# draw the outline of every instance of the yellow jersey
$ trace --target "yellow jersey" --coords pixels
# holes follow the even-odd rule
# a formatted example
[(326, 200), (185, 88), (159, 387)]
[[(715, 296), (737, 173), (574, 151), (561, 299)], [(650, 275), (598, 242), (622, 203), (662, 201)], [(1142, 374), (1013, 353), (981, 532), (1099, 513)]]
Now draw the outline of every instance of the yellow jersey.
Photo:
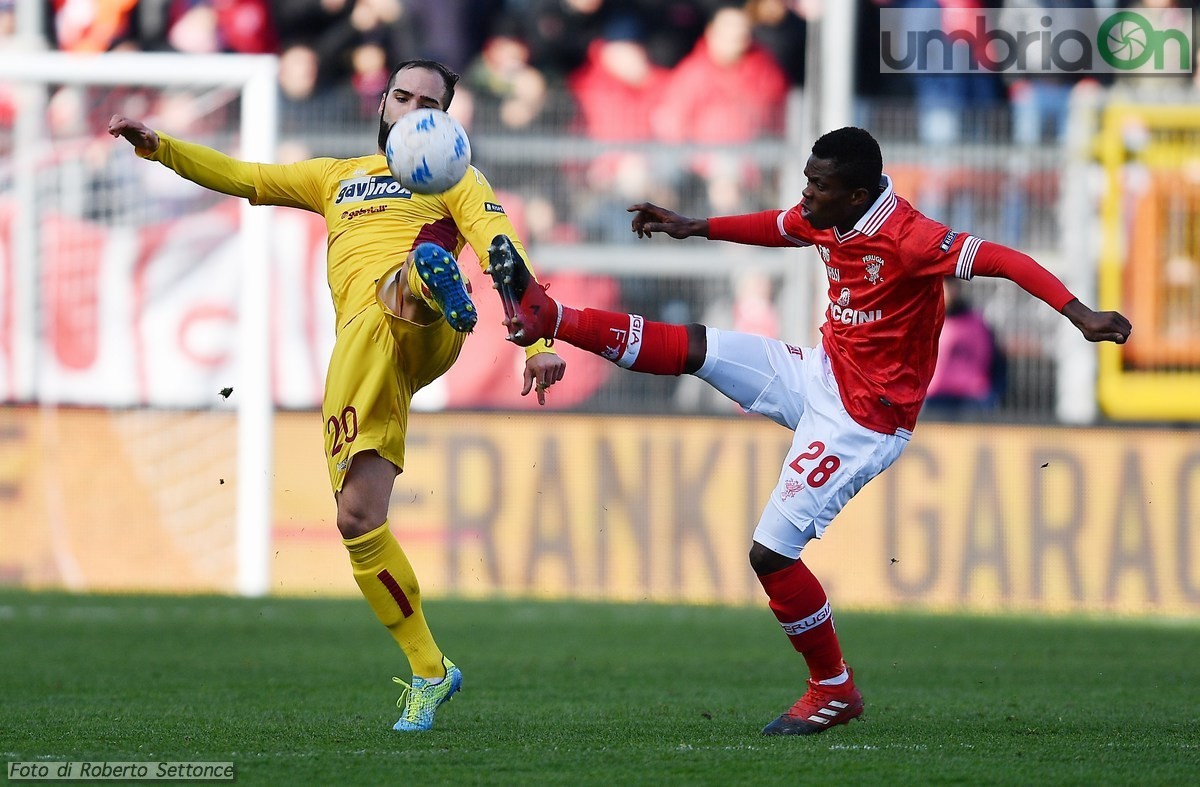
[[(486, 266), (489, 246), (496, 234), (508, 235), (528, 266), (528, 255), (486, 177), (473, 165), (455, 187), (436, 195), (415, 194), (400, 186), (391, 175), (383, 155), (375, 154), (347, 159), (317, 158), (290, 164), (265, 164), (240, 161), (206, 146), (186, 142), (157, 131), (161, 142), (157, 150), (145, 157), (160, 162), (188, 180), (219, 192), (244, 198), (254, 204), (301, 208), (324, 216), (328, 232), (327, 278), (334, 304), (338, 332), (375, 300), (378, 280), (401, 263), (412, 249), (424, 242), (432, 242), (458, 255), (469, 242), (481, 264)], [(527, 355), (553, 351), (542, 341), (525, 350)]]

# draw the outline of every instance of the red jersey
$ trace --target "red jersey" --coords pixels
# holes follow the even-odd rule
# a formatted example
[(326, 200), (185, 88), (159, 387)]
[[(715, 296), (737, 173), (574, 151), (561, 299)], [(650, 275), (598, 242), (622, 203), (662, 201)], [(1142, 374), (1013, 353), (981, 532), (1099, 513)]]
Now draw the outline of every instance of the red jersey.
[(877, 432), (907, 434), (913, 430), (937, 361), (938, 342), (944, 319), (943, 278), (951, 274), (968, 281), (976, 273), (1008, 277), (1058, 310), (1074, 298), (1059, 281), (1026, 255), (954, 230), (921, 214), (893, 191), (890, 178), (884, 177), (884, 191), (849, 232), (816, 229), (802, 216), (799, 204), (789, 210), (709, 219), (709, 238), (773, 246), (790, 245), (816, 245), (829, 281), (829, 304), (821, 333), (846, 410), (856, 422)]

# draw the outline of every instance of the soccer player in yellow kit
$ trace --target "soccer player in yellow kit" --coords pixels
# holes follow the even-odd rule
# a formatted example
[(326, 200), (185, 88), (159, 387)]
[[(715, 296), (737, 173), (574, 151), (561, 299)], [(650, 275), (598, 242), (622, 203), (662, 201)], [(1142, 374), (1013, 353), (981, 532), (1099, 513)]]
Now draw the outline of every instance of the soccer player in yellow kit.
[[(403, 470), (405, 433), (412, 394), (450, 369), (476, 321), (476, 313), (455, 258), (468, 242), (485, 268), (492, 253), (528, 258), (490, 184), (473, 166), (457, 184), (440, 195), (412, 194), (394, 182), (382, 153), (390, 127), (403, 115), (418, 108), (448, 109), (459, 76), (435, 61), (410, 59), (397, 67), (380, 102), (379, 153), (350, 159), (319, 158), (286, 165), (242, 162), (203, 146), (178, 140), (120, 115), (109, 120), (109, 134), (129, 140), (140, 157), (157, 160), (185, 178), (213, 190), (261, 204), (302, 208), (325, 216), (328, 229), (327, 274), (335, 308), (337, 337), (328, 368), (323, 405), (326, 458), (337, 507), (337, 522), (361, 592), (407, 656), (413, 676), (397, 704), (404, 709), (393, 729), (406, 732), (431, 729), (436, 709), (461, 688), (462, 672), (439, 650), (423, 614), (417, 576), (388, 525), (388, 506), (395, 478)], [(534, 391), (543, 405), (547, 389), (563, 377), (566, 364), (543, 342), (527, 349), (522, 395)]]

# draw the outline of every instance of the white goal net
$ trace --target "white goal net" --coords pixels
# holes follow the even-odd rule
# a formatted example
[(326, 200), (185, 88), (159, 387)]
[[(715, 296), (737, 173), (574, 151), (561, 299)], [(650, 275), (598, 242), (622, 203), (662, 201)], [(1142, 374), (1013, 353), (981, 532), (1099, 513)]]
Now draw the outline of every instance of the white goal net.
[[(0, 495), (6, 549), (27, 554), (0, 555), (0, 567), (22, 565), (21, 584), (92, 588), (123, 584), (111, 578), (143, 571), (134, 585), (222, 590), (257, 596), (267, 591), (271, 516), (272, 360), (271, 340), (272, 210), (211, 194), (155, 164), (137, 161), (131, 146), (105, 133), (110, 115), (123, 114), (251, 161), (272, 161), (275, 153), (277, 60), (272, 56), (129, 54), (75, 56), (63, 53), (21, 52), (0, 57), (0, 335), (0, 475), (8, 461), (9, 496)], [(93, 545), (127, 539), (123, 559), (90, 560)]]

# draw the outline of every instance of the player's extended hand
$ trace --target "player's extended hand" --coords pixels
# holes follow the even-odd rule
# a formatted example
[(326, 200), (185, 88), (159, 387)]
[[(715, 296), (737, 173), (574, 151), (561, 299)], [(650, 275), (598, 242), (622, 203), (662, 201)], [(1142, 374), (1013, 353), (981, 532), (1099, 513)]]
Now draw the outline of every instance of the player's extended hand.
[(1080, 331), (1084, 337), (1093, 342), (1109, 341), (1119, 344), (1124, 344), (1130, 335), (1132, 327), (1130, 321), (1120, 313), (1115, 311), (1095, 312), (1076, 299), (1063, 306), (1062, 312)]
[(158, 134), (141, 122), (119, 115), (112, 115), (108, 125), (108, 133), (114, 137), (122, 137), (128, 141), (136, 148), (146, 154), (154, 153), (158, 149), (160, 142)]
[(526, 397), (535, 387), (539, 405), (544, 405), (546, 401), (546, 391), (555, 383), (564, 378), (567, 363), (555, 353), (542, 352), (527, 358), (524, 373), (524, 385), (521, 395)]
[(677, 239), (681, 239), (698, 235), (707, 236), (707, 220), (703, 219), (698, 220), (686, 217), (651, 203), (637, 203), (626, 210), (635, 214), (632, 220), (631, 229), (639, 238), (650, 237), (656, 232), (661, 232)]

